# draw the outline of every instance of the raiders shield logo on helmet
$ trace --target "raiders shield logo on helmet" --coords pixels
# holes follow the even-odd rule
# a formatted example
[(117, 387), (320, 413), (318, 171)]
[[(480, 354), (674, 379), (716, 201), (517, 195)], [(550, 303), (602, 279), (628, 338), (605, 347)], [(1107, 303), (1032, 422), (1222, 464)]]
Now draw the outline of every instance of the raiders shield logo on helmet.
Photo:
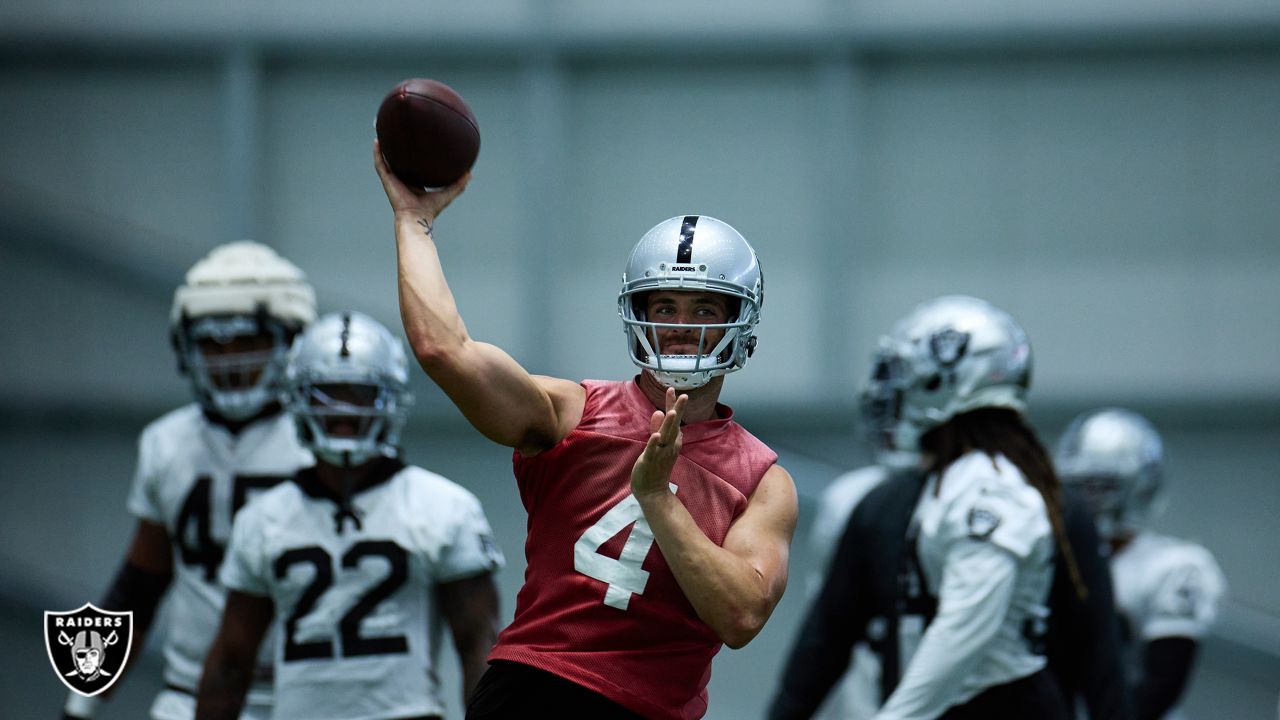
[(958, 331), (952, 328), (948, 328), (934, 334), (929, 341), (931, 351), (938, 364), (944, 367), (949, 367), (956, 364), (964, 355), (967, 350), (967, 345), (970, 337), (968, 333)]
[(87, 602), (77, 610), (61, 612), (45, 611), (44, 629), (47, 652), (56, 674), (69, 689), (84, 696), (95, 696), (110, 688), (117, 680), (128, 659), (133, 633), (133, 611), (120, 612), (104, 611)]

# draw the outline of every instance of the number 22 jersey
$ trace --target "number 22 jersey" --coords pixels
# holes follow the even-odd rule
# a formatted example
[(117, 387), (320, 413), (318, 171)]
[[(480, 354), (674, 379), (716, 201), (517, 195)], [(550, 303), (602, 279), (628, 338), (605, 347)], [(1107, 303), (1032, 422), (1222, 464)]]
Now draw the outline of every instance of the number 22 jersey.
[[(655, 409), (634, 382), (583, 381), (587, 396), (581, 421), (558, 445), (533, 457), (514, 456), (515, 474), (528, 517), (525, 582), (517, 597), (514, 620), (499, 637), (490, 659), (518, 662), (547, 671), (592, 690), (648, 718), (698, 718), (705, 714), (712, 659), (723, 643), (700, 619), (673, 576), (631, 491), (630, 472), (649, 438), (649, 419)], [(719, 418), (684, 426), (682, 450), (669, 478), (674, 490), (705, 536), (722, 545), (731, 524), (745, 509), (764, 473), (776, 463), (777, 455), (733, 420), (730, 409), (719, 405)]]
[[(247, 425), (236, 435), (206, 417), (198, 404), (190, 404), (167, 414), (145, 427), (139, 441), (138, 464), (128, 502), (129, 511), (140, 519), (165, 526), (174, 548), (174, 579), (169, 591), (170, 617), (164, 650), (166, 683), (191, 693), (197, 689), (206, 655), (220, 624), (226, 593), (216, 578), (231, 531), (233, 517), (253, 496), (293, 476), (298, 469), (313, 464), (312, 455), (299, 445), (295, 424), (287, 413), (272, 414)], [(270, 683), (265, 680), (270, 658), (265, 655), (248, 702), (256, 704), (270, 701)]]
[(347, 513), (309, 469), (267, 493), (238, 516), (220, 577), (229, 589), (272, 599), (275, 610), (275, 717), (314, 720), (366, 720), (444, 714), (436, 668), (444, 625), (434, 597), (435, 586), (492, 572), (504, 562), (478, 500), (461, 486), (426, 470), (384, 458), (350, 499)]

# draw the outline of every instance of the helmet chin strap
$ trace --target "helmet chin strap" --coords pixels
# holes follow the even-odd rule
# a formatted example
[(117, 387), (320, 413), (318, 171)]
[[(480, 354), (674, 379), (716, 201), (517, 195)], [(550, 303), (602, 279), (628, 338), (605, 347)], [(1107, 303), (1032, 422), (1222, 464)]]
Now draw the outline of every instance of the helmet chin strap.
[(351, 503), (351, 499), (354, 489), (354, 476), (350, 451), (343, 451), (341, 464), (343, 481), (339, 504), (334, 516), (336, 533), (341, 534), (344, 527), (344, 520), (349, 517), (354, 524), (357, 531), (362, 530), (362, 524)]

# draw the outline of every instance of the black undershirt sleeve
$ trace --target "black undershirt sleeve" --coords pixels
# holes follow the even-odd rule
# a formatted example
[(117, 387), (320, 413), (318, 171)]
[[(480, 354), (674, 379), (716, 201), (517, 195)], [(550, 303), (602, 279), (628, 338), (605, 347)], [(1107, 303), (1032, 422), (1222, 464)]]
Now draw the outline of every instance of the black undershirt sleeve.
[(1159, 720), (1180, 698), (1188, 685), (1198, 648), (1197, 641), (1188, 637), (1168, 637), (1153, 640), (1144, 644), (1143, 677), (1134, 694), (1138, 720)]
[(153, 620), (157, 608), (172, 579), (172, 575), (150, 572), (135, 565), (126, 560), (117, 572), (102, 602), (103, 610), (132, 611), (135, 637), (145, 634)]
[(785, 664), (779, 687), (767, 713), (768, 720), (786, 720), (811, 717), (849, 666), (853, 646), (864, 637), (867, 620), (860, 579), (864, 574), (863, 560), (868, 550), (856, 523), (851, 520), (846, 526), (830, 564), (822, 589), (811, 605)]

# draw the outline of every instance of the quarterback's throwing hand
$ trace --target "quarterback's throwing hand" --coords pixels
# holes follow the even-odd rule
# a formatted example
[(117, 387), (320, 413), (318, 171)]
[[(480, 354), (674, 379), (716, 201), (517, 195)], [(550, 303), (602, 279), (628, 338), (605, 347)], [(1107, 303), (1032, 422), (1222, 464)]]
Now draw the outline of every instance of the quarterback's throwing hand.
[(655, 410), (650, 419), (650, 436), (644, 450), (634, 465), (631, 477), (632, 491), (637, 496), (659, 492), (664, 493), (669, 492), (668, 483), (671, 471), (679, 454), (682, 442), (681, 422), (688, 395), (682, 394), (677, 397), (674, 389), (668, 388), (665, 395), (666, 412)]
[(395, 214), (410, 213), (427, 220), (428, 225), (433, 224), (436, 217), (460, 194), (464, 191), (471, 178), (471, 173), (467, 172), (455, 183), (443, 189), (430, 191), (408, 186), (392, 173), (381, 153), (378, 141), (374, 139), (373, 148), (373, 163)]

